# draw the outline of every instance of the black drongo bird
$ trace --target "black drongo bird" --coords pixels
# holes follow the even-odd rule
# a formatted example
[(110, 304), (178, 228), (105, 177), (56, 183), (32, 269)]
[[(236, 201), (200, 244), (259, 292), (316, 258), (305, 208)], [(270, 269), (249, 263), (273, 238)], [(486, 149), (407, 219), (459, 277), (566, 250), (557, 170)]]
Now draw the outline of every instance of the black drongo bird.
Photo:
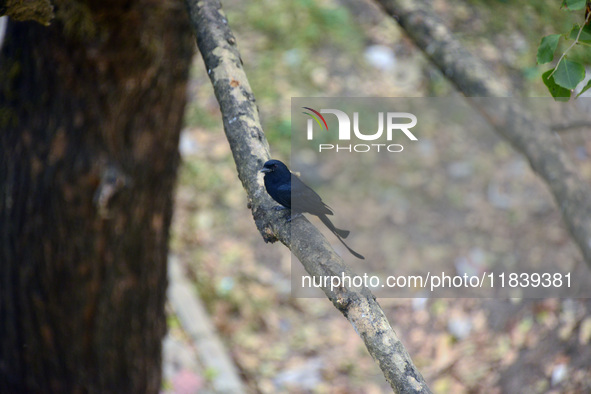
[(260, 171), (265, 173), (264, 180), (266, 190), (271, 197), (285, 208), (292, 209), (292, 196), (296, 201), (294, 214), (292, 218), (301, 213), (309, 213), (318, 216), (323, 223), (332, 231), (343, 245), (356, 257), (360, 259), (364, 259), (364, 257), (350, 248), (345, 243), (343, 239), (349, 235), (349, 231), (337, 228), (328, 218), (327, 215), (333, 215), (332, 210), (322, 201), (321, 197), (297, 177), (291, 173), (285, 164), (278, 160), (268, 160)]

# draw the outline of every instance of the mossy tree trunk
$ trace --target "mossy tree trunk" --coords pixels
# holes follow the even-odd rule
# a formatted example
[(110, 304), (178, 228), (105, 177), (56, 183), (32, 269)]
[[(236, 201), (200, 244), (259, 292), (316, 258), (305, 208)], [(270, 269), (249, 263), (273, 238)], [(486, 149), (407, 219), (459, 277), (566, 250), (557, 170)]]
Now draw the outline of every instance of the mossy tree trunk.
[(161, 342), (166, 330), (165, 309), (167, 243), (172, 211), (172, 195), (179, 158), (177, 150), (193, 43), (183, 2), (170, 0), (98, 1), (56, 1), (56, 18), (48, 28), (33, 22), (9, 22), (0, 53), (0, 392), (159, 392), (161, 372)]

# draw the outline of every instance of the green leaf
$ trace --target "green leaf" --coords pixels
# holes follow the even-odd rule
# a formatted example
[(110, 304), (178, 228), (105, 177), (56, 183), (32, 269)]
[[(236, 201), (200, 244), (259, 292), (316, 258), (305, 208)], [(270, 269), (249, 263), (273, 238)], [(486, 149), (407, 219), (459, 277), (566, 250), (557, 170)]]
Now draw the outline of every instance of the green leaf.
[(571, 11), (581, 10), (581, 9), (585, 8), (586, 2), (586, 0), (565, 0), (565, 3), (568, 9)]
[[(583, 29), (579, 38), (579, 41), (584, 43), (591, 44), (591, 25), (584, 25)], [(579, 32), (581, 26), (574, 24), (569, 34), (569, 39), (575, 40)]]
[(589, 80), (585, 86), (577, 96), (576, 96), (577, 98), (585, 92), (591, 88), (591, 80)]
[(543, 64), (553, 61), (554, 53), (556, 49), (561, 35), (559, 34), (554, 34), (543, 37), (537, 51), (537, 64)]
[(555, 83), (567, 89), (573, 89), (584, 79), (585, 75), (585, 69), (583, 65), (577, 62), (574, 62), (564, 58), (556, 68), (556, 71), (553, 76)]
[(568, 101), (570, 98), (570, 94), (571, 94), (570, 90), (564, 88), (556, 84), (553, 77), (549, 75), (555, 70), (551, 69), (546, 72), (542, 74), (542, 78), (543, 82), (547, 87), (549, 91), (552, 96), (557, 101)]

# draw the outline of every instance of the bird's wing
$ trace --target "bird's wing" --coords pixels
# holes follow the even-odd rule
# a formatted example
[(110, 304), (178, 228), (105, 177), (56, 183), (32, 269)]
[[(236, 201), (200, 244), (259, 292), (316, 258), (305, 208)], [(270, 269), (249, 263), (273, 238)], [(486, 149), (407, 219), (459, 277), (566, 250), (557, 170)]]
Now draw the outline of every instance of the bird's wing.
[(291, 208), (291, 188), (290, 184), (282, 184), (277, 187), (276, 190), (274, 197), (276, 201), (280, 203), (282, 205), (288, 208)]
[(324, 203), (319, 195), (296, 176), (292, 174), (291, 185), (291, 197), (294, 202), (295, 210), (302, 212), (308, 212), (317, 215), (323, 214), (332, 215), (333, 213), (329, 207)]

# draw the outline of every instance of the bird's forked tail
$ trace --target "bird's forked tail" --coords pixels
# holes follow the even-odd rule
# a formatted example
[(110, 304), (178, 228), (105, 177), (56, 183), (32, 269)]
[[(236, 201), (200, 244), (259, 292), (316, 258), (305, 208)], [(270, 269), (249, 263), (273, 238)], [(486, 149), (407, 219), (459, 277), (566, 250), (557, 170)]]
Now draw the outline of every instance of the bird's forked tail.
[(346, 239), (350, 233), (350, 231), (342, 229), (337, 228), (324, 213), (320, 215), (318, 215), (318, 216), (323, 223), (335, 234), (344, 239)]
[(346, 247), (348, 251), (356, 257), (363, 260), (366, 258), (364, 256), (351, 249), (342, 239), (345, 238), (349, 235), (350, 231), (336, 228), (332, 222), (328, 218), (325, 214), (317, 215), (325, 225), (332, 231), (342, 244)]

